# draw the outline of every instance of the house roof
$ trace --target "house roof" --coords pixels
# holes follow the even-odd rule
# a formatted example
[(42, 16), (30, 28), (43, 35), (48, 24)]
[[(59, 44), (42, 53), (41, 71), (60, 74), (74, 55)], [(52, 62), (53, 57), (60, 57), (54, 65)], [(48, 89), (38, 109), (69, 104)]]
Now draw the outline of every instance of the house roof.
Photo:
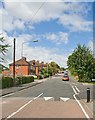
[[(15, 65), (24, 66), (29, 66), (29, 62), (27, 62), (25, 57), (22, 57), (22, 59), (20, 59), (16, 61), (15, 60)], [(13, 63), (10, 63), (12, 64), (8, 64), (11, 66), (13, 66)]]
[[(41, 62), (34, 60), (28, 61), (30, 62), (26, 61), (26, 58), (24, 57), (21, 58), (23, 59), (20, 59), (16, 61), (15, 60), (15, 65), (22, 66), (27, 66), (31, 65), (35, 67), (37, 66), (40, 67), (46, 67), (48, 65), (43, 62), (39, 63)], [(12, 64), (8, 64), (11, 66), (13, 66), (13, 63), (10, 63)]]
[(41, 63), (38, 61), (33, 60), (29, 62), (30, 64), (31, 65), (37, 67), (35, 66), (42, 67), (46, 67), (47, 65), (43, 63), (45, 62), (41, 62)]

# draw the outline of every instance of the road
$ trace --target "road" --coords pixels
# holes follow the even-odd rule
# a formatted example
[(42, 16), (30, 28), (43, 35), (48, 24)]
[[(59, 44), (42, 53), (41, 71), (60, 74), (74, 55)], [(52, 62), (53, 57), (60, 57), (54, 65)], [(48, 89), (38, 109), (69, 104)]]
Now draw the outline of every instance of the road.
[[(62, 82), (61, 77), (54, 77), (56, 78), (52, 78), (36, 86), (31, 87), (12, 94), (8, 96), (6, 96), (2, 98), (2, 101), (0, 101), (0, 107), (2, 104), (2, 118), (7, 119), (5, 120), (12, 118), (79, 118), (79, 120), (83, 119), (81, 118), (86, 118), (86, 120), (90, 119), (88, 118), (93, 118), (93, 116), (92, 112), (87, 109), (87, 105), (86, 107), (81, 101), (81, 100), (82, 99), (86, 101), (86, 91), (87, 87), (90, 87), (91, 91), (93, 91), (93, 86), (91, 85), (84, 85), (81, 83), (76, 82), (72, 77), (70, 77), (70, 81), (63, 81)], [(91, 99), (93, 99), (93, 94), (91, 94)], [(79, 99), (77, 95), (80, 95), (78, 96), (82, 98), (81, 99)]]

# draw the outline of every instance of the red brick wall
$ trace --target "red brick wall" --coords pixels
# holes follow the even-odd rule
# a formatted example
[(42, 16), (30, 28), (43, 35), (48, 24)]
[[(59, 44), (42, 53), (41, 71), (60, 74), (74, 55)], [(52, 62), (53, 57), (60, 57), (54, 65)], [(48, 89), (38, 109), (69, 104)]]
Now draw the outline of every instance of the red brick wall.
[[(27, 66), (17, 66), (19, 67), (15, 67), (15, 74), (17, 75), (21, 75), (22, 72), (22, 75), (29, 75), (29, 67)], [(13, 66), (10, 66), (10, 70), (13, 74)]]
[(39, 69), (40, 68), (36, 67), (36, 75), (40, 74), (39, 73)]
[(3, 72), (2, 70), (2, 75), (7, 76), (11, 74), (11, 71), (9, 70), (4, 70)]

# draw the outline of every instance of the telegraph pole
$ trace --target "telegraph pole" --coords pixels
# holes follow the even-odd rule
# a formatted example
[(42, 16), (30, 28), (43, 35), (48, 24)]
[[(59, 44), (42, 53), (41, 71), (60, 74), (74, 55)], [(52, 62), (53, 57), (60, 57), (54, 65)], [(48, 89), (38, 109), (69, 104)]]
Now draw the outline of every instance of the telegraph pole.
[(16, 41), (15, 37), (13, 43), (14, 44), (13, 53), (13, 77), (14, 87), (15, 85), (15, 39)]

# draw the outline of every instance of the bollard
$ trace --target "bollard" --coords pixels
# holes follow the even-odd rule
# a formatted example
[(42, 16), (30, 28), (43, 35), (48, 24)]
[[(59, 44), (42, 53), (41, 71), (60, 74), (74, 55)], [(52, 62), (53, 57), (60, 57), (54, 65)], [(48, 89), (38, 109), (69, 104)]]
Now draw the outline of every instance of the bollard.
[(90, 102), (90, 88), (87, 88), (87, 102)]

